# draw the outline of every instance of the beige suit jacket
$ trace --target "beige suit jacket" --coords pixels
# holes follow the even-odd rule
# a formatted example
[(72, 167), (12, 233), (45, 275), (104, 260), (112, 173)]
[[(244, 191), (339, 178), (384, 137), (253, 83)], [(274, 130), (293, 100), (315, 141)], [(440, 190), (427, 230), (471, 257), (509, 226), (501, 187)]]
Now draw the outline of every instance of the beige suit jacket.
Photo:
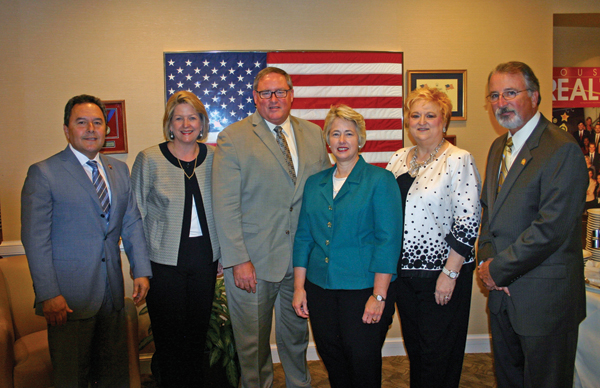
[(213, 207), (224, 267), (230, 267), (249, 261), (253, 263), (258, 279), (273, 282), (281, 282), (292, 261), (293, 243), (298, 222), (305, 182), (308, 177), (331, 166), (320, 128), (310, 122), (290, 116), (298, 151), (298, 170), (296, 186), (288, 174), (284, 157), (272, 133), (259, 113), (254, 114), (228, 127), (220, 133), (214, 158), (213, 177)]

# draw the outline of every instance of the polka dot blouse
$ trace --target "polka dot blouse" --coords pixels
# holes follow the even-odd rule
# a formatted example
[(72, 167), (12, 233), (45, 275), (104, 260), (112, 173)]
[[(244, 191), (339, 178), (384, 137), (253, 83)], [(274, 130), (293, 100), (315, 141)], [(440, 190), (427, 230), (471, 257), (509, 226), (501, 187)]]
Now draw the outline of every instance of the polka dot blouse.
[[(481, 180), (472, 155), (464, 150), (450, 145), (441, 155), (428, 165), (421, 168), (409, 189), (405, 203), (403, 246), (400, 262), (403, 275), (407, 275), (407, 271), (426, 271), (420, 275), (414, 272), (414, 276), (423, 276), (441, 271), (452, 248), (466, 258), (464, 264), (474, 263), (474, 247), (480, 223), (481, 209), (479, 200), (481, 187)], [(400, 149), (393, 155), (386, 167), (397, 177), (408, 172), (408, 154), (413, 147)]]

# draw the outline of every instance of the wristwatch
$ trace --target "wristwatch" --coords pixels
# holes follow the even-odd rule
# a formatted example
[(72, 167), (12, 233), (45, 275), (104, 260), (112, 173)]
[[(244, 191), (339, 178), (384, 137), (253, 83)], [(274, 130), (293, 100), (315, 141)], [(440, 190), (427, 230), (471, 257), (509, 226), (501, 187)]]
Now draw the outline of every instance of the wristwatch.
[(442, 270), (442, 272), (450, 278), (453, 279), (457, 279), (460, 273), (455, 271), (449, 270), (444, 266)]
[(381, 295), (375, 294), (371, 295), (378, 301), (383, 301), (387, 300)]

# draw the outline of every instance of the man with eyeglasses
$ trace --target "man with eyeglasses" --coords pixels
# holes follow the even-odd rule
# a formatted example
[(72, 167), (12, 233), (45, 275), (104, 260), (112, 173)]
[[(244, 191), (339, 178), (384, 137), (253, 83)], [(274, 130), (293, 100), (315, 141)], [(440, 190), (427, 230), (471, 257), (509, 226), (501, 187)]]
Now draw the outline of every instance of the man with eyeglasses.
[(581, 235), (581, 220), (588, 181), (585, 162), (580, 149), (573, 137), (549, 122), (537, 109), (541, 99), (538, 80), (529, 66), (520, 62), (509, 62), (498, 65), (490, 74), (488, 81), (488, 99), (499, 124), (508, 129), (508, 133), (496, 139), (490, 149), (481, 200), (483, 212), (478, 251), (479, 276), (489, 291), (488, 301), (496, 374), (499, 387), (572, 387), (579, 324), (586, 314)]
[(223, 130), (219, 135), (213, 170), (213, 208), (221, 250), (228, 301), (237, 349), (242, 371), (242, 387), (253, 388), (273, 386), (273, 371), (270, 344), (272, 316), (275, 309), (276, 331), (278, 351), (286, 376), (286, 387), (310, 387), (310, 380), (306, 359), (308, 340), (308, 328), (306, 320), (297, 316), (292, 307), (293, 283), (292, 251), (305, 183), (308, 177), (331, 166), (320, 128), (316, 125), (290, 115), (294, 94), (291, 77), (280, 68), (268, 67), (258, 73), (254, 81), (253, 96), (257, 109), (255, 113)]

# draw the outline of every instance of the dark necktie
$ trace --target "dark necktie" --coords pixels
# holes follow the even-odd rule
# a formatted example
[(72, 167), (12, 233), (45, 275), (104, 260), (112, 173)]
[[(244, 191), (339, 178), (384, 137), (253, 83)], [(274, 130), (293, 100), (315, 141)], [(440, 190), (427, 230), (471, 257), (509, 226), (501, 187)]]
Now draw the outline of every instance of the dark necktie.
[(510, 156), (512, 152), (512, 148), (513, 144), (512, 137), (509, 137), (507, 141), (503, 151), (501, 165), (500, 172), (498, 180), (498, 184), (497, 193), (499, 192), (505, 180), (508, 173), (508, 169), (509, 169), (507, 160)]
[(274, 129), (276, 135), (276, 139), (279, 146), (286, 160), (287, 165), (289, 174), (294, 184), (296, 184), (296, 176), (292, 158), (286, 139), (282, 131), (282, 127), (277, 125)]
[(100, 201), (103, 211), (107, 216), (107, 221), (109, 216), (110, 208), (110, 204), (107, 186), (105, 181), (102, 176), (99, 172), (98, 166), (96, 161), (90, 160), (86, 163), (92, 168), (92, 180)]

